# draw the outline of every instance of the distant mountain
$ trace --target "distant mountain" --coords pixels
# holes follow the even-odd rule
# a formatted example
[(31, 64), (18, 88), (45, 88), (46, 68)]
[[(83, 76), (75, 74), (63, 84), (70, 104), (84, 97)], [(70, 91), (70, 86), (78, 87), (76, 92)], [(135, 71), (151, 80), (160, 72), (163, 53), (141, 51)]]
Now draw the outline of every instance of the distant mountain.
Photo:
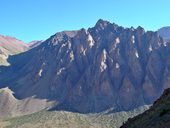
[(170, 40), (170, 26), (166, 27), (164, 27), (159, 29), (158, 31), (159, 35), (163, 37), (165, 41), (166, 40)]
[(30, 41), (32, 42), (28, 43), (29, 48), (31, 49), (40, 45), (43, 41), (41, 40), (33, 40), (35, 41)]
[(29, 48), (28, 47), (24, 42), (12, 37), (8, 36), (6, 36), (0, 35), (0, 65), (9, 65), (9, 64), (6, 60), (10, 54), (11, 55), (12, 55), (20, 53), (25, 51)]
[(143, 113), (133, 118), (128, 119), (128, 121), (120, 128), (169, 128), (170, 126), (170, 95), (170, 89), (166, 89), (161, 97), (157, 100), (156, 100), (151, 108)]
[(128, 111), (151, 103), (160, 96), (164, 89), (169, 87), (170, 79), (170, 43), (165, 44), (162, 38), (155, 32), (150, 31), (146, 32), (142, 27), (134, 28), (125, 28), (100, 19), (94, 27), (87, 29), (82, 29), (75, 31), (66, 31), (57, 33), (42, 43), (37, 47), (31, 49), (23, 53), (11, 56), (7, 59), (11, 66), (6, 67), (1, 65), (0, 69), (0, 82), (1, 94), (5, 89), (2, 99), (12, 99), (12, 102), (15, 101), (13, 109), (4, 109), (9, 108), (10, 104), (5, 104), (5, 101), (0, 103), (0, 113), (3, 113), (3, 117), (11, 115), (13, 116), (27, 114), (46, 109), (51, 110), (60, 110), (83, 113), (100, 113), (107, 110), (111, 113), (122, 111)]

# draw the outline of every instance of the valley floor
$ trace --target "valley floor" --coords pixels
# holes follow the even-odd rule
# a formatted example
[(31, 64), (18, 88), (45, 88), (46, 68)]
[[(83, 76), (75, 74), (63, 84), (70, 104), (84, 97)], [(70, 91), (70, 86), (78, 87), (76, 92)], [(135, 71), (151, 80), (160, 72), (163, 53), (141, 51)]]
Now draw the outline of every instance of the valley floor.
[(120, 112), (109, 114), (108, 115), (108, 111), (98, 114), (82, 114), (69, 112), (61, 111), (43, 111), (36, 113), (24, 116), (18, 117), (2, 120), (0, 122), (0, 128), (117, 128), (121, 126), (123, 122), (124, 122), (130, 117), (132, 117), (138, 114), (143, 112), (144, 110), (148, 109), (148, 106), (144, 106), (135, 110), (127, 112)]

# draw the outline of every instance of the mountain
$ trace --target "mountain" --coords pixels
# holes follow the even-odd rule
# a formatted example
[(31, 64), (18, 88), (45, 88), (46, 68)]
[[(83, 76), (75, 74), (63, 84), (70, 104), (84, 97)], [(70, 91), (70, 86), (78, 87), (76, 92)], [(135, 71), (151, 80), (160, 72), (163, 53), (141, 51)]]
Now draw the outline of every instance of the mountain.
[(17, 54), (25, 51), (29, 48), (28, 47), (24, 42), (12, 37), (8, 36), (6, 36), (0, 35), (0, 65), (9, 65), (9, 63), (7, 61), (8, 56), (11, 55)]
[(163, 37), (164, 39), (164, 40), (168, 41), (166, 40), (170, 40), (170, 27), (169, 26), (167, 27), (163, 27), (158, 30), (159, 35)]
[(170, 95), (170, 89), (166, 89), (161, 97), (157, 100), (154, 103), (149, 110), (145, 111), (144, 113), (137, 116), (133, 118), (128, 119), (128, 121), (120, 128), (169, 128), (170, 126)]
[[(82, 29), (75, 31), (65, 31), (57, 33), (43, 42), (38, 46), (18, 55), (10, 56), (8, 60), (10, 64), (8, 67), (0, 66), (0, 87), (10, 89), (14, 97), (21, 102), (28, 98), (30, 100), (38, 100), (39, 104), (43, 104), (41, 108), (35, 108), (34, 111), (40, 111), (40, 109), (56, 110), (60, 110), (83, 113), (99, 113), (112, 108), (112, 112), (127, 111), (132, 110), (138, 107), (153, 103), (153, 101), (159, 97), (165, 88), (169, 88), (170, 76), (170, 43), (165, 44), (162, 38), (158, 34), (157, 32), (148, 31), (146, 32), (142, 27), (134, 28), (125, 28), (100, 19), (94, 27), (87, 29)], [(26, 103), (24, 109), (30, 108), (27, 113), (32, 113), (33, 111)], [(37, 102), (31, 102), (31, 106), (38, 106)], [(20, 111), (20, 113), (25, 114), (25, 112)]]

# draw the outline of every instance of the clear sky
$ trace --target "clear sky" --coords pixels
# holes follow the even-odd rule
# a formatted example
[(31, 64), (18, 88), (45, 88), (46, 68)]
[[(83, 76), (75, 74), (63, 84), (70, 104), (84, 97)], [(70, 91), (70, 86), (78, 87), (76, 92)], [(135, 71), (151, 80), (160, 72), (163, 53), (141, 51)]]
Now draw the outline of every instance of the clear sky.
[(26, 42), (29, 42), (33, 40), (42, 40), (46, 39), (57, 32), (65, 30), (75, 30), (83, 28), (93, 27), (97, 21), (97, 20), (101, 18), (125, 27), (129, 27), (133, 26), (135, 27), (139, 26), (139, 25), (143, 27), (147, 30), (156, 30), (161, 27), (166, 26), (170, 26), (170, 0), (0, 0), (0, 34), (12, 36), (22, 40)]

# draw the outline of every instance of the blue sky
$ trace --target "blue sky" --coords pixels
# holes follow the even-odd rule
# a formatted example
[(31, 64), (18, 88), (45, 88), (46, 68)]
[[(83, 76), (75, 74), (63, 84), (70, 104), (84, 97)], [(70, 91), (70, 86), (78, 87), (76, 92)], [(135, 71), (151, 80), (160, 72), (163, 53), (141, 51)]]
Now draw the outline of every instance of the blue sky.
[(26, 42), (29, 42), (33, 40), (42, 40), (46, 39), (53, 34), (60, 31), (67, 30), (76, 30), (82, 28), (86, 28), (94, 26), (98, 19), (103, 19), (108, 20), (113, 23), (113, 22), (128, 28), (132, 26), (136, 27), (140, 25), (147, 30), (156, 30), (161, 27), (166, 26), (170, 26), (170, 0), (0, 0), (0, 34), (12, 36), (22, 40)]

